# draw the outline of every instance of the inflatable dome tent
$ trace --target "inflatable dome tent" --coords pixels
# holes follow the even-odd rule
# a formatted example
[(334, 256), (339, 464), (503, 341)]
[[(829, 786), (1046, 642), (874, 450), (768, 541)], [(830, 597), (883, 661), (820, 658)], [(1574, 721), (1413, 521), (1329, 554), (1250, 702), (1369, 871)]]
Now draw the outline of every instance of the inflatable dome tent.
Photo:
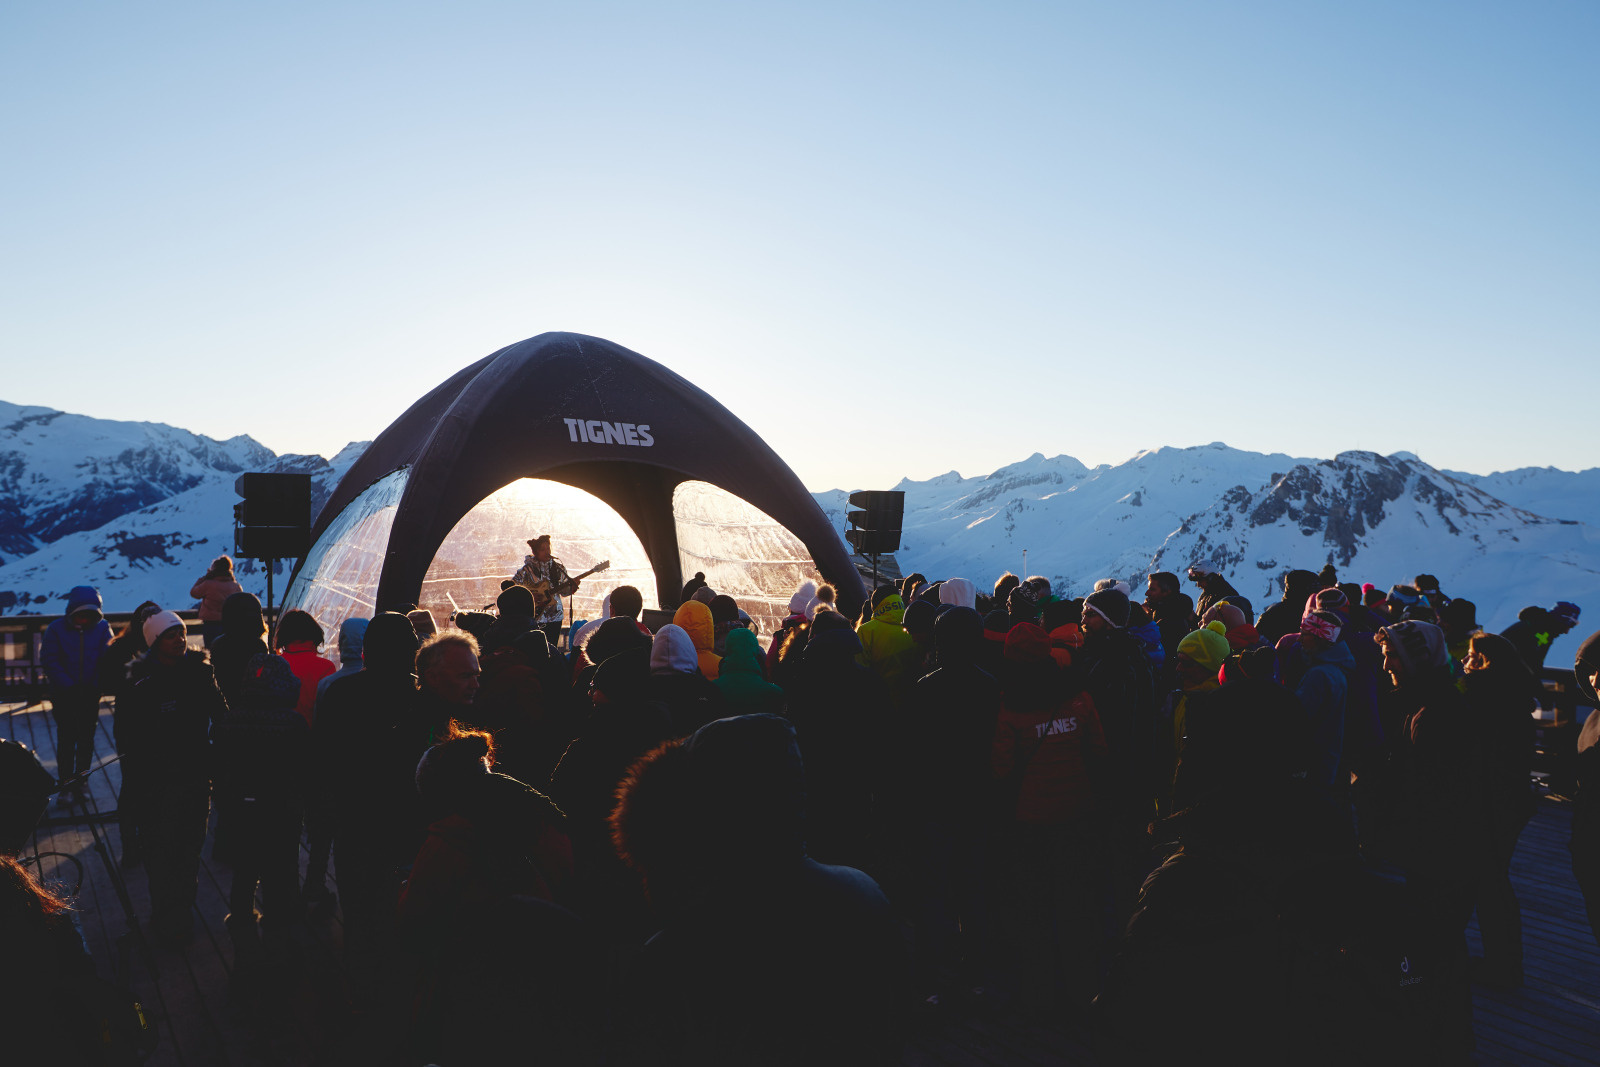
[(309, 610), (332, 636), (345, 618), (418, 604), (442, 623), (453, 611), (486, 608), (528, 552), (527, 539), (551, 533), (554, 553), (575, 576), (605, 561), (610, 567), (583, 582), (571, 605), (573, 619), (598, 618), (602, 596), (620, 584), (637, 586), (649, 607), (675, 608), (683, 582), (699, 570), (715, 591), (732, 595), (769, 635), (798, 584), (819, 575), (837, 587), (842, 610), (855, 611), (866, 592), (841, 540), (797, 477), (754, 432), (704, 392), (661, 365), (601, 338), (550, 332), (509, 346), (456, 373), (413, 405), (378, 437), (341, 480), (314, 523), (311, 548), (293, 574), (282, 607)]

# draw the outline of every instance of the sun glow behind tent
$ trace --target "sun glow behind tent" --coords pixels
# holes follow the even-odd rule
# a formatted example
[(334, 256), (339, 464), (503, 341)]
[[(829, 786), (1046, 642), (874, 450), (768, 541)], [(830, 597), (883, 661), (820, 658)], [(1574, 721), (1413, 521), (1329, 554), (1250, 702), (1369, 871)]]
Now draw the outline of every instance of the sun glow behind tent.
[(455, 605), (467, 610), (493, 603), (502, 581), (521, 563), (527, 537), (550, 532), (556, 554), (574, 575), (608, 559), (611, 569), (584, 582), (573, 604), (575, 618), (596, 617), (603, 594), (623, 583), (641, 588), (647, 606), (673, 607), (685, 576), (702, 570), (713, 589), (733, 595), (769, 634), (796, 585), (817, 574), (837, 585), (844, 610), (856, 607), (865, 591), (837, 535), (797, 478), (760, 438), (712, 398), (665, 367), (607, 341), (575, 334), (544, 334), (502, 350), (459, 372), (413, 405), (371, 445), (336, 488), (313, 528), (313, 547), (297, 569), (284, 605), (309, 610), (330, 633), (346, 617), (418, 603), (443, 621)]

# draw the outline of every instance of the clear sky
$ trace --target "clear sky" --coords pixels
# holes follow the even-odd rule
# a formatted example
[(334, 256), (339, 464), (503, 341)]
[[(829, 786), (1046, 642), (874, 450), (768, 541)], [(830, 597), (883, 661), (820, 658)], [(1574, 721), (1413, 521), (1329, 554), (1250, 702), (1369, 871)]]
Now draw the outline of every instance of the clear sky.
[(103, 417), (167, 422), (221, 438), (246, 432), (277, 451), (331, 452), (376, 433), (447, 374), (506, 344), (552, 329), (599, 334), (671, 366), (765, 435), (811, 489), (890, 486), (903, 475), (979, 474), (1037, 451), (1114, 464), (1147, 447), (1209, 443), (1319, 457), (1347, 449), (1406, 450), (1456, 470), (1600, 466), (1600, 421), (1592, 413), (1600, 351), (1600, 3), (1569, 2), (1033, 3), (221, 3), (13, 3), (0, 8), (0, 292), (1, 398)]

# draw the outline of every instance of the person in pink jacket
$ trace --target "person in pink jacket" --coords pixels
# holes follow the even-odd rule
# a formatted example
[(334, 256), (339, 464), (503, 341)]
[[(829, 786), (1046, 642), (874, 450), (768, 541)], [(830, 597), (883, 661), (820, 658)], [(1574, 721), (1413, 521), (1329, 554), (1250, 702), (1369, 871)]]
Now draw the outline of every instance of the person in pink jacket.
[(193, 585), (190, 595), (200, 600), (198, 612), (202, 627), (203, 645), (209, 649), (213, 641), (221, 632), (222, 606), (229, 596), (244, 591), (235, 578), (232, 558), (226, 555), (222, 555), (213, 560), (206, 574)]

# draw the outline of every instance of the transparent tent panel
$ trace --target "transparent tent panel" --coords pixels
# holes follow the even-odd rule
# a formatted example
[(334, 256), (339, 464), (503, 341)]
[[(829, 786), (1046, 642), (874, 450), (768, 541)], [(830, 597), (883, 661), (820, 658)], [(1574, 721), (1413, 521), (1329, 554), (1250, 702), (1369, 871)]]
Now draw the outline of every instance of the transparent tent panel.
[(696, 572), (704, 572), (707, 583), (715, 592), (732, 596), (757, 623), (764, 644), (788, 613), (788, 600), (805, 580), (819, 581), (817, 569), (802, 541), (771, 517), (732, 493), (705, 482), (685, 481), (674, 490), (673, 509), (681, 564), (686, 581)]
[[(502, 582), (522, 564), (528, 537), (551, 532), (555, 553), (574, 576), (608, 559), (610, 568), (587, 579), (572, 600), (572, 617), (579, 620), (599, 618), (602, 598), (620, 584), (638, 587), (647, 606), (660, 604), (654, 574), (641, 542), (622, 518), (599, 498), (568, 485), (540, 479), (519, 479), (484, 499), (458, 522), (439, 549), (424, 580), (420, 603), (444, 626), (453, 611), (493, 606)], [(798, 537), (743, 499), (707, 483), (689, 480), (674, 491), (673, 511), (684, 578), (700, 570), (713, 590), (733, 596), (757, 623), (764, 642), (786, 615), (789, 596), (806, 579), (819, 580), (814, 562)], [(401, 469), (372, 484), (340, 513), (310, 552), (284, 598), (284, 608), (302, 608), (317, 618), (333, 645), (339, 625), (349, 617), (371, 617), (393, 522), (409, 472)]]
[(603, 598), (615, 587), (629, 584), (639, 589), (647, 606), (659, 604), (654, 573), (642, 543), (619, 514), (594, 495), (559, 482), (525, 478), (511, 483), (484, 499), (457, 523), (438, 550), (424, 580), (419, 602), (442, 627), (454, 610), (492, 610), (504, 579), (511, 577), (529, 552), (527, 540), (541, 533), (551, 533), (553, 552), (573, 577), (609, 559), (609, 569), (585, 579), (570, 601), (571, 618), (578, 620), (598, 619)]
[(313, 614), (328, 636), (328, 647), (336, 647), (338, 627), (349, 617), (373, 617), (376, 595), (392, 526), (410, 471), (402, 470), (389, 474), (364, 490), (334, 519), (303, 562), (283, 601), (284, 609), (299, 608)]

